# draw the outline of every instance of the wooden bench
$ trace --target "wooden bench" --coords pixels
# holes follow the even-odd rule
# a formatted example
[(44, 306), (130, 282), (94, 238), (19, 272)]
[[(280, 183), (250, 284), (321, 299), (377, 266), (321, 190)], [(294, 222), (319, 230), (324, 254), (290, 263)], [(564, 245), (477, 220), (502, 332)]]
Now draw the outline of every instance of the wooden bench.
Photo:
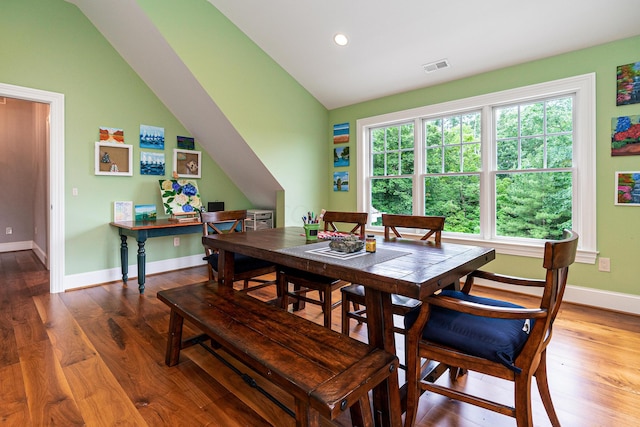
[[(333, 420), (345, 410), (350, 408), (353, 425), (369, 426), (374, 424), (368, 392), (387, 378), (397, 369), (398, 361), (396, 356), (353, 339), (227, 287), (213, 282), (171, 289), (158, 292), (157, 297), (171, 308), (168, 343), (165, 362), (169, 367), (178, 364), (181, 349), (210, 339), (218, 346), (271, 382), (292, 395), (295, 401), (296, 426), (320, 426), (320, 416)], [(182, 333), (184, 319), (188, 321), (204, 333), (199, 338), (182, 339)]]

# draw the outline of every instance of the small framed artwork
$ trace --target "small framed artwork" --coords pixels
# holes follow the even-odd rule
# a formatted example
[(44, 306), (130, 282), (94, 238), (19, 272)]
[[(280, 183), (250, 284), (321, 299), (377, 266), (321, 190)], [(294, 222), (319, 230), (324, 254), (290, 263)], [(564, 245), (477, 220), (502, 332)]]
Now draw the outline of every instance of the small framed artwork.
[(95, 142), (95, 175), (133, 176), (132, 169), (132, 157), (133, 153), (132, 146), (120, 143), (102, 142)]
[(615, 205), (630, 206), (640, 206), (640, 171), (632, 171), (630, 172), (627, 171), (623, 172), (615, 172)]
[(173, 164), (173, 169), (177, 174), (178, 177), (185, 178), (201, 178), (201, 151), (195, 151), (178, 149), (174, 149)]
[(150, 204), (143, 205), (135, 205), (135, 221), (155, 221), (157, 218), (156, 205)]
[(349, 172), (334, 172), (333, 179), (333, 189), (338, 192), (349, 191)]
[(334, 163), (334, 167), (346, 167), (350, 165), (349, 150), (348, 145), (343, 147), (338, 147), (334, 148), (333, 153)]
[(612, 119), (611, 128), (611, 156), (621, 156), (640, 155), (640, 115), (630, 115), (628, 116), (623, 116)]
[(164, 132), (164, 128), (154, 126), (144, 125), (140, 125), (140, 148), (151, 149), (157, 149), (164, 150), (164, 138), (165, 140)]
[(344, 143), (349, 142), (349, 130), (350, 128), (349, 123), (343, 123), (339, 124), (335, 124), (333, 127), (333, 140), (334, 144)]
[(194, 150), (195, 148), (195, 143), (194, 138), (190, 137), (181, 136), (177, 136), (177, 149)]
[(617, 82), (616, 105), (619, 106), (640, 103), (640, 62), (633, 63), (617, 66)]
[(156, 152), (146, 152), (144, 151), (140, 153), (140, 171), (141, 175), (165, 175), (165, 154)]
[(124, 143), (124, 133), (123, 129), (117, 128), (103, 127), (99, 128), (100, 141), (107, 142), (120, 143)]
[(133, 201), (114, 201), (114, 222), (125, 221), (133, 221)]

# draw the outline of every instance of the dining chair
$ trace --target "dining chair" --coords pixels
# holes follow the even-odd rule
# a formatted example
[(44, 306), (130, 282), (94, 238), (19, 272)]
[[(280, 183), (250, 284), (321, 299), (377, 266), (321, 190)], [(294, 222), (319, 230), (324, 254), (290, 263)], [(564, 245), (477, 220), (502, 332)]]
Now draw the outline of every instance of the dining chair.
[[(276, 266), (272, 263), (241, 254), (234, 253), (234, 281), (243, 281), (243, 290), (256, 290), (266, 286), (275, 284), (276, 280), (261, 279), (260, 276), (276, 272)], [(247, 212), (246, 210), (233, 210), (231, 211), (200, 212), (200, 219), (203, 225), (203, 235), (232, 233), (237, 232), (246, 232), (245, 223)], [(217, 278), (218, 268), (218, 261), (219, 255), (217, 251), (213, 251), (209, 248), (205, 247), (205, 258), (208, 262), (209, 279), (213, 280)], [(250, 282), (258, 283), (258, 285), (249, 287)]]
[[(390, 240), (403, 237), (398, 228), (427, 230), (425, 234), (421, 236), (420, 240), (427, 240), (432, 237), (435, 244), (440, 244), (445, 221), (445, 217), (439, 216), (424, 216), (389, 214), (382, 214), (385, 240)], [(341, 289), (342, 299), (342, 333), (349, 336), (350, 319), (356, 319), (359, 324), (366, 323), (366, 313), (364, 287), (358, 284), (352, 284)], [(421, 301), (400, 295), (391, 294), (393, 314), (403, 316), (420, 305)], [(394, 332), (405, 334), (404, 328), (394, 325)], [(353, 310), (349, 309), (353, 306)]]
[[(337, 232), (347, 234), (357, 234), (361, 240), (365, 238), (365, 231), (368, 218), (368, 212), (350, 212), (326, 211), (322, 215), (322, 219), (324, 223), (324, 232)], [(345, 231), (343, 225), (348, 225), (349, 231)]]
[[(332, 292), (348, 284), (348, 282), (315, 274), (308, 273), (298, 269), (284, 267), (280, 267), (277, 277), (278, 285), (278, 295), (281, 299), (281, 306), (287, 310), (291, 299), (294, 311), (304, 308), (305, 303), (319, 305), (323, 312), (323, 322), (325, 327), (331, 328), (331, 314), (333, 309), (340, 305), (341, 301), (332, 303)], [(349, 212), (325, 211), (322, 216), (325, 231), (338, 232), (349, 234), (358, 234), (363, 240), (368, 217), (368, 212)], [(308, 293), (318, 291), (318, 299), (310, 297)], [(349, 231), (344, 231), (346, 226)], [(291, 290), (289, 284), (293, 286)]]
[[(407, 409), (405, 427), (414, 425), (420, 397), (425, 390), (516, 418), (517, 427), (533, 427), (531, 399), (531, 384), (534, 376), (545, 409), (553, 427), (560, 425), (552, 403), (548, 385), (546, 361), (546, 350), (551, 339), (553, 324), (561, 304), (567, 281), (569, 266), (574, 262), (578, 244), (578, 234), (570, 230), (564, 230), (562, 240), (547, 241), (544, 246), (543, 267), (546, 271), (545, 279), (529, 279), (478, 271), (469, 274), (461, 291), (442, 290), (439, 294), (424, 299), (422, 308), (405, 316), (405, 323), (408, 330), (406, 354), (408, 366), (407, 377)], [(470, 391), (456, 386), (457, 373), (465, 374), (468, 370), (513, 382), (514, 400), (513, 406), (474, 395)], [(542, 295), (534, 308), (528, 308), (505, 301), (470, 295), (476, 278), (501, 284), (542, 288)], [(453, 371), (451, 387), (421, 378), (422, 359), (439, 362)]]

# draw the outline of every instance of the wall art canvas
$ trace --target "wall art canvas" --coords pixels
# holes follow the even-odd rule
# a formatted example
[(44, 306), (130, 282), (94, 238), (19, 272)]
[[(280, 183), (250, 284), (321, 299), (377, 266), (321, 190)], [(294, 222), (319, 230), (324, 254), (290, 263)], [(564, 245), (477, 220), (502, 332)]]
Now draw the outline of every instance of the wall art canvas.
[(339, 124), (335, 124), (333, 128), (333, 140), (334, 144), (343, 143), (349, 142), (349, 123), (343, 123)]
[(156, 205), (146, 204), (144, 205), (135, 205), (135, 221), (155, 221), (157, 218)]
[(640, 103), (640, 62), (617, 66), (617, 83), (616, 106)]
[(195, 146), (195, 143), (194, 138), (190, 137), (181, 136), (177, 136), (177, 148), (181, 149), (190, 150), (194, 150)]
[(614, 156), (640, 155), (640, 116), (636, 115), (631, 116), (623, 116), (612, 119), (611, 144), (611, 155)]
[(335, 147), (333, 151), (334, 167), (346, 167), (350, 165), (349, 150), (349, 146), (343, 147)]
[(99, 127), (99, 135), (100, 141), (108, 142), (113, 143), (124, 143), (124, 133), (123, 129), (118, 128), (104, 127)]
[(333, 187), (334, 191), (342, 192), (343, 191), (349, 191), (349, 172), (334, 172), (333, 179)]
[(154, 126), (144, 125), (140, 125), (140, 148), (153, 149), (164, 149), (164, 128)]
[(142, 151), (140, 155), (140, 171), (141, 175), (165, 175), (165, 157), (164, 153), (148, 152)]
[(133, 201), (114, 201), (114, 222), (123, 221), (133, 221)]
[(170, 215), (199, 212), (202, 207), (202, 203), (196, 181), (185, 179), (169, 179), (167, 180), (159, 180), (160, 190), (163, 206), (166, 214)]
[(616, 196), (615, 201), (615, 205), (634, 206), (640, 206), (640, 171), (635, 171), (631, 172), (615, 172), (615, 192)]

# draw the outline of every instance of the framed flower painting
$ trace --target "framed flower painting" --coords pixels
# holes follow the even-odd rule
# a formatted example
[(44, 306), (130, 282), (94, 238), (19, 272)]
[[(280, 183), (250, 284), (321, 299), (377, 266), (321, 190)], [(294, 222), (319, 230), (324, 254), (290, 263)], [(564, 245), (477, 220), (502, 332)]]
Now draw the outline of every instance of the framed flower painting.
[(202, 207), (202, 203), (196, 181), (184, 179), (168, 179), (166, 180), (159, 180), (160, 189), (163, 206), (166, 214), (171, 215), (190, 213), (196, 213), (200, 211)]

